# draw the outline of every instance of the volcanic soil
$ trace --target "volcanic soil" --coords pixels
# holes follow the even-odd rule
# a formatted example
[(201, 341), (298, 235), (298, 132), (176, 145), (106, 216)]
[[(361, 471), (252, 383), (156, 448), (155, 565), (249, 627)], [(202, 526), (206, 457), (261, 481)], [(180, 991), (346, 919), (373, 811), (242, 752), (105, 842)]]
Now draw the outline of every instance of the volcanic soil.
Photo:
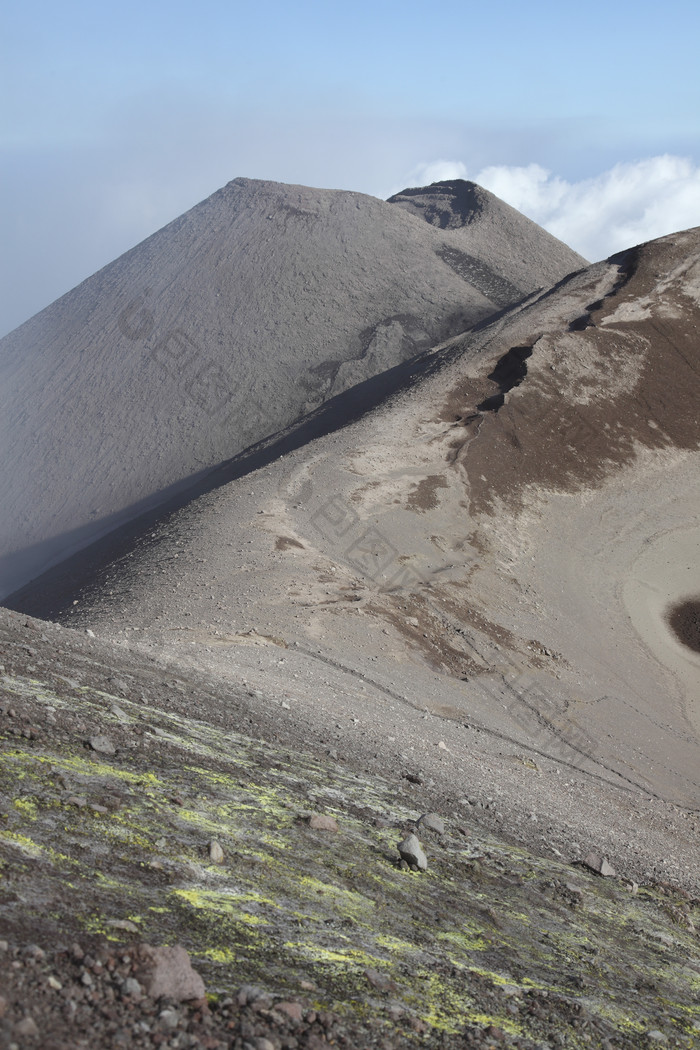
[[(7, 1045), (287, 1048), (308, 1047), (692, 1047), (699, 1039), (700, 662), (691, 629), (700, 587), (698, 469), (700, 230), (690, 230), (631, 250), (575, 273), (345, 392), (220, 466), (186, 495), (122, 527), (12, 594), (0, 614), (4, 751), (0, 846), (5, 948), (0, 942), (0, 1029)], [(141, 968), (145, 944), (185, 948), (207, 991), (195, 999), (151, 995)], [(439, 189), (401, 194), (392, 207), (441, 230), (460, 225), (460, 193)]]

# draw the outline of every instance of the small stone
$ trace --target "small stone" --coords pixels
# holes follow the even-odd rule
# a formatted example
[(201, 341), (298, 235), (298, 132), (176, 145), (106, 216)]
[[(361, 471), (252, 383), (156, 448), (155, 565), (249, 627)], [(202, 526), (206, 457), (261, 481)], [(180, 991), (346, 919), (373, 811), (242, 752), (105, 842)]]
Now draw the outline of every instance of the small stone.
[(153, 999), (164, 997), (177, 1001), (184, 1001), (203, 998), (206, 992), (205, 986), (201, 977), (191, 966), (188, 954), (182, 946), (154, 947), (147, 944), (141, 944), (135, 953), (135, 966), (146, 995)]
[(160, 1012), (159, 1019), (163, 1025), (167, 1028), (173, 1029), (177, 1027), (180, 1021), (180, 1014), (176, 1011), (167, 1009)]
[(22, 954), (36, 962), (42, 962), (45, 958), (46, 954), (42, 948), (36, 944), (32, 943), (25, 948)]
[(121, 722), (128, 722), (129, 718), (128, 714), (120, 707), (116, 704), (112, 704), (110, 708), (110, 712)]
[(332, 816), (325, 814), (313, 814), (309, 820), (309, 826), (316, 830), (335, 832), (339, 830), (336, 820)]
[(133, 977), (129, 977), (124, 982), (122, 986), (122, 991), (124, 995), (136, 999), (140, 999), (142, 995), (143, 991), (142, 987), (139, 981)]
[(112, 755), (116, 754), (116, 748), (112, 740), (105, 735), (97, 735), (90, 737), (88, 742), (92, 750), (105, 755)]
[(668, 1044), (668, 1037), (663, 1033), (659, 1030), (652, 1030), (647, 1032), (647, 1039), (652, 1042), (660, 1044)]
[(417, 868), (420, 870), (426, 870), (428, 866), (427, 858), (421, 847), (419, 840), (415, 834), (408, 834), (397, 847), (401, 857), (411, 868)]
[(675, 942), (673, 937), (669, 934), (660, 930), (652, 930), (649, 934), (649, 938), (668, 947), (673, 946)]
[(271, 1041), (264, 1037), (257, 1037), (252, 1044), (255, 1050), (275, 1050), (275, 1045)]
[(59, 991), (63, 988), (62, 983), (54, 976), (52, 975), (48, 977), (48, 984), (53, 990)]
[(224, 863), (224, 852), (220, 844), (217, 840), (211, 840), (209, 844), (209, 856), (212, 862), (219, 865)]
[(13, 1034), (25, 1038), (37, 1038), (39, 1035), (39, 1030), (36, 1023), (31, 1015), (26, 1015), (23, 1019), (14, 1026)]
[(92, 639), (96, 637), (95, 633), (90, 629), (86, 629), (85, 632), (86, 636)]
[(444, 822), (438, 814), (432, 813), (422, 814), (417, 823), (423, 828), (427, 828), (437, 834), (442, 835), (445, 833), (445, 827)]
[(439, 749), (446, 751), (448, 751), (448, 747), (444, 741), (439, 741), (437, 745)]
[(579, 903), (583, 897), (583, 893), (580, 887), (574, 883), (570, 882), (565, 883), (565, 887), (569, 894), (573, 896)]
[(393, 980), (389, 976), (371, 968), (366, 968), (364, 974), (370, 984), (375, 988), (381, 991), (388, 991), (395, 990), (396, 986)]
[(277, 1012), (282, 1013), (295, 1023), (299, 1023), (303, 1018), (303, 1009), (300, 1003), (289, 1001), (282, 1001), (284, 1002), (277, 1003), (274, 1008)]
[(590, 870), (604, 877), (611, 877), (616, 874), (615, 869), (608, 863), (607, 859), (598, 854), (590, 852), (581, 863)]
[(5, 940), (0, 940), (0, 952), (7, 952), (9, 948), (8, 942)]
[(264, 996), (264, 992), (259, 986), (247, 984), (241, 987), (237, 994), (237, 1001), (239, 1006), (244, 1006), (249, 1005)]
[(83, 808), (87, 805), (87, 801), (86, 797), (82, 796), (70, 795), (66, 800), (66, 804), (74, 806), (78, 808)]
[(115, 919), (111, 919), (106, 921), (105, 925), (115, 929), (119, 929), (128, 932), (138, 933), (138, 928), (136, 924), (129, 920)]
[(7, 1001), (4, 997), (0, 995), (0, 1019), (4, 1018), (7, 1008)]

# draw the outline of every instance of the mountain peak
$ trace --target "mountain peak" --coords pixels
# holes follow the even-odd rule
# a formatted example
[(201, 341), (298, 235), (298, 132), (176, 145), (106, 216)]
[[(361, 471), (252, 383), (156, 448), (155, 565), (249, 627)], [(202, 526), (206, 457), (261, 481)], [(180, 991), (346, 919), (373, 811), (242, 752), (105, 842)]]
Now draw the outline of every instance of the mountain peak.
[[(207, 470), (295, 422), (336, 395), (421, 354), (543, 286), (550, 285), (581, 265), (579, 257), (512, 209), (500, 211), (482, 189), (460, 180), (406, 194), (410, 207), (445, 211), (446, 220), (419, 222), (403, 209), (364, 194), (237, 178), (77, 287), (0, 341), (0, 377), (4, 411), (0, 415), (0, 445), (10, 451), (0, 473), (5, 497), (0, 514), (0, 595), (8, 593), (51, 564), (184, 487)], [(48, 407), (34, 392), (51, 388)], [(477, 214), (473, 201), (488, 201)]]
[(470, 223), (481, 214), (486, 206), (497, 198), (473, 182), (461, 179), (438, 181), (427, 187), (408, 188), (389, 198), (388, 203), (397, 204), (405, 208), (419, 213), (430, 223), (443, 229), (459, 228)]

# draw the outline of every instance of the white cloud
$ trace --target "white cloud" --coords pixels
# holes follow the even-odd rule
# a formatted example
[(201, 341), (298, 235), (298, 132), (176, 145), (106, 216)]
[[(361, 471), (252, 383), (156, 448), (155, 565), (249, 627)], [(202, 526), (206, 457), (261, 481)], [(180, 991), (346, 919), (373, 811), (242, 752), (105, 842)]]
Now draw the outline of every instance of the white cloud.
[(675, 156), (663, 155), (635, 162), (621, 163), (595, 177), (571, 183), (534, 164), (524, 167), (487, 167), (474, 176), (473, 180), (496, 194), (591, 260), (597, 260), (642, 242), (700, 224), (700, 168), (687, 159)]
[(541, 225), (590, 260), (595, 261), (642, 242), (700, 224), (700, 167), (680, 156), (662, 155), (633, 162), (620, 163), (597, 176), (576, 182), (570, 182), (537, 164), (522, 167), (502, 165), (486, 167), (475, 174), (469, 174), (461, 161), (440, 160), (415, 166), (404, 185), (418, 186), (449, 179), (469, 178), (486, 188)]

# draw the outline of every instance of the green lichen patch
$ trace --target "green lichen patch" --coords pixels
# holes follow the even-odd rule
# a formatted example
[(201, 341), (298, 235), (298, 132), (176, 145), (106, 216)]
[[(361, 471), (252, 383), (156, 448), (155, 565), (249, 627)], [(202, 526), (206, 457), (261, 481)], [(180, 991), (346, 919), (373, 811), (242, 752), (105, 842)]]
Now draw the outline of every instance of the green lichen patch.
[[(468, 847), (451, 833), (425, 843), (430, 865), (424, 874), (400, 869), (396, 845), (417, 812), (378, 777), (361, 776), (303, 753), (212, 726), (154, 706), (138, 706), (89, 687), (72, 688), (69, 699), (43, 683), (4, 676), (5, 695), (68, 713), (77, 727), (56, 740), (5, 739), (0, 774), (0, 895), (10, 929), (29, 924), (66, 935), (88, 932), (112, 940), (136, 939), (186, 945), (213, 994), (252, 981), (283, 995), (299, 995), (302, 978), (314, 986), (315, 1006), (364, 1019), (373, 1014), (385, 1024), (390, 1005), (405, 1042), (458, 1039), (463, 1031), (492, 1027), (512, 1036), (539, 1041), (543, 1031), (559, 1033), (566, 1047), (583, 1047), (609, 1037), (630, 1048), (654, 1028), (690, 1047), (694, 1022), (700, 1022), (697, 904), (680, 905), (652, 888), (636, 895), (620, 884), (577, 871), (578, 895), (566, 891), (572, 868), (475, 832)], [(115, 755), (96, 754), (84, 743), (92, 730), (114, 736)], [(312, 830), (307, 817), (319, 810), (334, 815), (338, 832)], [(213, 863), (209, 850), (212, 838), (223, 848), (223, 864)], [(30, 873), (34, 898), (28, 903), (21, 890)], [(128, 936), (117, 924), (127, 920), (139, 931)], [(389, 819), (389, 826), (374, 826), (373, 813)]]

